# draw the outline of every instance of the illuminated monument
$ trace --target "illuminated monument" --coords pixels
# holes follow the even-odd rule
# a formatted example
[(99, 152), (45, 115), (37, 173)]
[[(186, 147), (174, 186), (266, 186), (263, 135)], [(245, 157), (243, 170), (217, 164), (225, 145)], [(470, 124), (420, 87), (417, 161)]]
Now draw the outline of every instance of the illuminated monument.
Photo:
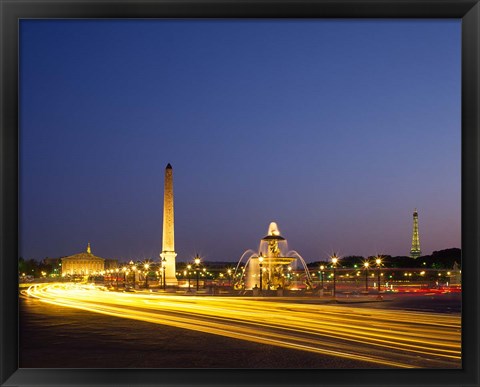
[[(267, 235), (261, 239), (258, 253), (250, 249), (245, 251), (238, 262), (234, 275), (235, 280), (234, 287), (237, 289), (252, 289), (257, 287), (261, 290), (274, 290), (279, 288), (286, 289), (295, 289), (299, 283), (308, 288), (313, 288), (313, 282), (305, 261), (295, 250), (288, 250), (287, 240), (281, 235), (276, 222), (271, 222), (268, 229)], [(301, 274), (295, 270), (299, 261), (303, 267), (303, 271)], [(248, 257), (244, 268), (240, 269), (243, 259)]]
[(165, 281), (166, 285), (172, 285), (176, 286), (178, 284), (176, 276), (176, 260), (175, 262), (176, 254), (174, 244), (174, 220), (173, 185), (173, 171), (172, 166), (168, 164), (165, 171), (164, 190), (163, 228), (162, 251), (160, 255), (162, 262), (165, 268)]
[(413, 215), (413, 229), (412, 242), (412, 246), (410, 252), (410, 257), (415, 258), (417, 258), (421, 256), (418, 227), (418, 214), (417, 209), (415, 209)]
[(86, 275), (94, 273), (103, 271), (105, 268), (105, 259), (92, 254), (91, 249), (90, 243), (88, 243), (86, 251), (70, 256), (65, 257), (61, 258), (62, 268), (62, 275)]

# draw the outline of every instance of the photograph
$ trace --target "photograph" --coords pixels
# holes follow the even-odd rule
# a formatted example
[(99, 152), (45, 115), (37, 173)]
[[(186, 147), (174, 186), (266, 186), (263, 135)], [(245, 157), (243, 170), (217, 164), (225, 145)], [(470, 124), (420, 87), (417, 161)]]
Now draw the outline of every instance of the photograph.
[(462, 369), (462, 19), (199, 19), (177, 18), (100, 19), (24, 18), (18, 26), (18, 368), (55, 369), (349, 369)]

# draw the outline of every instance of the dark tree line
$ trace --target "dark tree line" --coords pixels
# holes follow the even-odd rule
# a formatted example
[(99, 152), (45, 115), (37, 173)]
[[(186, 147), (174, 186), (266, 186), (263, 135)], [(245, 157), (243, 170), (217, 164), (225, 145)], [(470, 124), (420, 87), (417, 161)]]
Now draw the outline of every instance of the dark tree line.
[[(461, 269), (461, 249), (457, 248), (450, 248), (445, 250), (435, 251), (430, 255), (422, 256), (416, 259), (406, 256), (400, 256), (382, 255), (382, 263), (383, 267), (392, 268), (421, 268), (444, 269), (452, 269), (456, 263)], [(363, 267), (364, 261), (368, 258), (372, 265), (375, 261), (375, 256), (366, 257), (360, 256), (346, 256), (339, 259), (338, 267), (354, 268), (356, 264), (358, 268)], [(322, 264), (331, 264), (325, 260), (324, 262), (319, 261), (307, 264), (309, 268), (316, 268)]]
[(48, 264), (43, 261), (38, 261), (33, 259), (25, 260), (24, 258), (20, 257), (18, 261), (18, 272), (20, 277), (24, 272), (26, 276), (27, 275), (32, 275), (35, 277), (40, 277), (42, 272), (43, 271), (47, 273), (52, 273), (54, 268), (52, 264)]

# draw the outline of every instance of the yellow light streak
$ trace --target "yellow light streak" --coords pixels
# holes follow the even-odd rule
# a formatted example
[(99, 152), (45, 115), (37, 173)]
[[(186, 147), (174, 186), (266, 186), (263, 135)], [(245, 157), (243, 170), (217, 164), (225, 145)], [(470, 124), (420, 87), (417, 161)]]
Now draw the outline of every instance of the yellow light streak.
[(461, 368), (461, 316), (429, 313), (361, 308), (351, 308), (333, 305), (296, 303), (289, 299), (272, 301), (238, 297), (184, 296), (149, 293), (130, 293), (108, 292), (92, 285), (76, 284), (39, 284), (22, 291), (23, 295), (51, 304), (119, 317), (166, 325), (255, 342), (345, 358), (370, 362), (379, 366), (410, 368), (420, 367)]

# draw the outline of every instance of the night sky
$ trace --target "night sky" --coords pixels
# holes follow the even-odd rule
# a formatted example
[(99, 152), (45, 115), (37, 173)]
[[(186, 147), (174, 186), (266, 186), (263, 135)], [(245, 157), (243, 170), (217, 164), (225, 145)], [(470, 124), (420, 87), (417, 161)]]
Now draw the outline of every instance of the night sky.
[(64, 256), (82, 252), (90, 241), (94, 255), (122, 260), (156, 258), (161, 250), (164, 168), (170, 162), (174, 169), (176, 261), (186, 261), (198, 253), (207, 261), (236, 261), (246, 249), (257, 249), (272, 220), (277, 222), (291, 249), (297, 250), (307, 262), (323, 259), (335, 251), (341, 255), (410, 254), (413, 210), (418, 209), (422, 253), (460, 246), (461, 170), (460, 70), (461, 24), (459, 20), (374, 21), (324, 20), (297, 21), (81, 20), (20, 20), (20, 255), (26, 259)]

